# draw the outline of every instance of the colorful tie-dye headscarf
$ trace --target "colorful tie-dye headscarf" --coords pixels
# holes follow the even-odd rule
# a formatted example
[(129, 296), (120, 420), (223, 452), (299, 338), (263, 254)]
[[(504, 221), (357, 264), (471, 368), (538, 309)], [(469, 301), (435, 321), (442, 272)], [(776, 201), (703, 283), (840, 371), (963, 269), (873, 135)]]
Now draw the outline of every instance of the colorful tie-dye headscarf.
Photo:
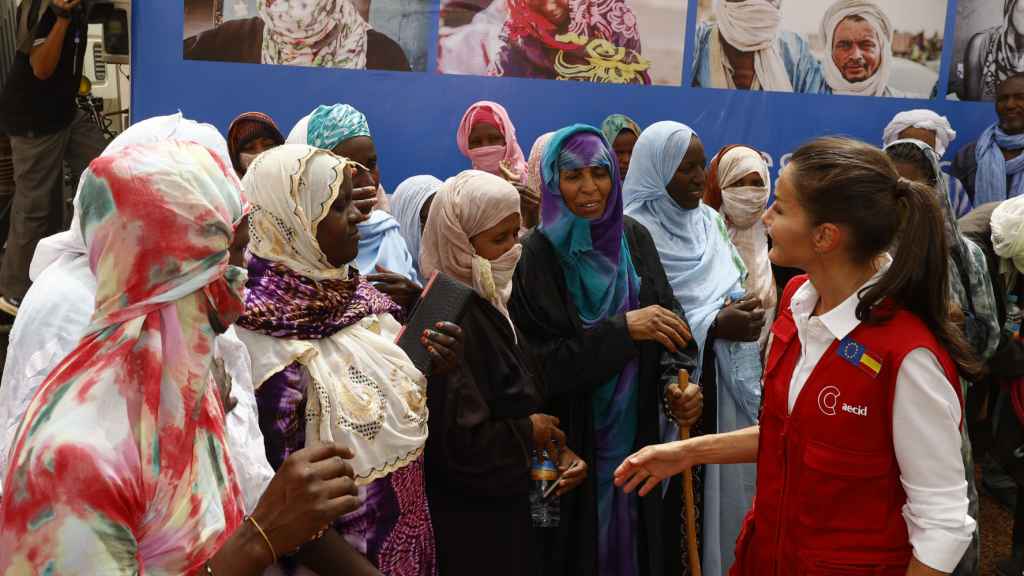
[[(585, 324), (593, 324), (637, 305), (638, 280), (632, 265), (624, 233), (622, 191), (617, 162), (601, 132), (592, 126), (578, 124), (556, 132), (547, 146), (542, 163), (542, 220), (539, 229), (552, 242), (563, 266), (569, 291)], [(612, 179), (612, 188), (607, 201), (604, 215), (598, 220), (588, 221), (575, 215), (566, 205), (560, 191), (560, 171), (576, 169), (599, 165), (607, 169)]]
[(606, 139), (610, 144), (613, 143), (620, 133), (624, 130), (628, 130), (634, 133), (638, 138), (642, 131), (637, 124), (628, 116), (621, 114), (614, 114), (607, 117), (603, 122), (601, 126), (602, 131)]
[(206, 148), (193, 143), (167, 142), (128, 147), (93, 162), (84, 176), (80, 194), (81, 224), (91, 269), (97, 278), (96, 311), (87, 335), (46, 380), (31, 403), (13, 449), (6, 477), (0, 524), (0, 572), (80, 574), (147, 573), (180, 574), (197, 572), (242, 521), (243, 508), (235, 475), (225, 450), (223, 409), (218, 388), (211, 385), (210, 368), (213, 337), (241, 312), (241, 288), (245, 273), (228, 265), (233, 222), (240, 215), (239, 188), (230, 166), (216, 160)]
[(331, 106), (320, 106), (311, 114), (309, 124), (307, 139), (309, 145), (327, 150), (333, 150), (338, 144), (355, 137), (361, 136), (372, 137), (365, 115), (353, 107), (347, 104), (336, 104)]

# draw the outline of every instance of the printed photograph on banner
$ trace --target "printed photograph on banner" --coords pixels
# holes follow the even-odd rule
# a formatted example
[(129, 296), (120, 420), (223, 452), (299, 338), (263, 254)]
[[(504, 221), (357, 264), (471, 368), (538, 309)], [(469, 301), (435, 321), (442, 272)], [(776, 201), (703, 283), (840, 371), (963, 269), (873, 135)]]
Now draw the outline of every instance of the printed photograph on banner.
[(1024, 72), (1024, 2), (1017, 0), (958, 0), (954, 52), (951, 62), (947, 98), (973, 101), (994, 100), (996, 88), (1002, 80), (1017, 73)]
[(184, 0), (183, 59), (258, 64), (276, 64), (322, 68), (409, 71), (425, 71), (435, 0)]
[(691, 84), (698, 87), (725, 89), (890, 97), (929, 98), (937, 95), (948, 0), (699, 0)]
[(687, 0), (441, 0), (437, 60), (438, 72), (445, 74), (571, 80), (602, 83), (679, 86), (682, 82)]

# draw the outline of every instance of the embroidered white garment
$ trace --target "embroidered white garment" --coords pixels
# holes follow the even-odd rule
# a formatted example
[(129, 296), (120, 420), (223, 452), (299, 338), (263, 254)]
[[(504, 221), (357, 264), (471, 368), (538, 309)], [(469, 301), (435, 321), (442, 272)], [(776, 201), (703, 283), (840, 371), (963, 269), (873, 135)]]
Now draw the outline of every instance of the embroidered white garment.
[[(326, 337), (306, 340), (275, 337), (238, 327), (237, 334), (249, 351), (252, 366), (254, 388), (258, 390), (268, 379), (296, 362), (303, 366), (306, 380), (306, 447), (322, 442), (340, 441), (356, 454), (351, 463), (358, 485), (366, 485), (411, 463), (422, 453), (427, 434), (426, 380), (395, 341), (401, 327), (390, 315), (371, 315)], [(306, 145), (286, 144), (260, 155), (250, 168), (243, 181), (253, 208), (250, 218), (250, 252), (314, 281), (348, 279), (349, 266), (333, 267), (316, 240), (318, 224), (328, 215), (341, 190), (348, 162), (332, 153)]]
[(351, 449), (356, 456), (349, 462), (353, 469), (357, 486), (364, 486), (403, 467), (421, 455), (427, 436), (426, 380), (395, 341), (402, 327), (391, 315), (370, 315), (322, 340), (307, 340), (277, 338), (238, 328), (238, 335), (250, 352), (256, 390), (271, 377), (296, 361), (302, 365), (307, 382), (306, 445), (338, 441)]

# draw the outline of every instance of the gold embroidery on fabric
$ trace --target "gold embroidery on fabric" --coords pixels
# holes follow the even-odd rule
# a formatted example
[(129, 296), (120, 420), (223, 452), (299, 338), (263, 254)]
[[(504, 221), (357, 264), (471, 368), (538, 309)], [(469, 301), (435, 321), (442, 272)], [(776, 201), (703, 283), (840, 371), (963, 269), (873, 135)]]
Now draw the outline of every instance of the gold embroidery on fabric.
[(341, 429), (352, 430), (368, 440), (373, 440), (383, 427), (385, 416), (385, 395), (379, 384), (353, 365), (350, 365), (342, 378), (342, 385), (338, 392), (339, 401), (341, 405), (338, 411), (338, 422)]
[(381, 335), (381, 325), (379, 321), (375, 317), (366, 327), (367, 329), (377, 335)]
[(398, 457), (392, 462), (386, 463), (379, 467), (371, 469), (366, 474), (354, 476), (354, 481), (357, 487), (368, 485), (374, 481), (385, 477), (401, 469), (417, 460), (423, 454), (423, 447), (419, 447), (411, 452), (404, 456)]
[(556, 36), (557, 41), (584, 47), (585, 54), (584, 63), (572, 64), (566, 61), (566, 53), (562, 49), (557, 54), (554, 68), (560, 79), (621, 84), (643, 82), (642, 73), (650, 68), (650, 61), (633, 51), (616, 45), (604, 39), (595, 39), (591, 40), (574, 33)]
[(406, 411), (406, 418), (415, 423), (422, 424), (427, 421), (426, 395), (423, 387), (396, 368), (392, 368), (388, 379), (393, 383), (397, 396), (401, 399)]

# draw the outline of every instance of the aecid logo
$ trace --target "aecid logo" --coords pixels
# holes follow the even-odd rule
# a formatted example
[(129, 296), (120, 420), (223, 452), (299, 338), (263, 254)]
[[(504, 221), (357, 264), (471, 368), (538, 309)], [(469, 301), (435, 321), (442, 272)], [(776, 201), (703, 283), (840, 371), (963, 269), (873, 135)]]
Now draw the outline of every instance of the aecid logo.
[(868, 416), (868, 406), (855, 406), (844, 403), (842, 405), (842, 411), (853, 415), (860, 416)]
[(818, 406), (822, 413), (828, 416), (835, 416), (837, 413), (838, 399), (840, 395), (840, 392), (838, 388), (834, 386), (827, 386), (820, 391), (818, 398)]
[[(840, 391), (836, 386), (827, 386), (820, 391), (818, 398), (818, 406), (822, 413), (828, 416), (835, 416), (840, 405), (839, 401)], [(857, 406), (842, 402), (840, 410), (851, 415), (862, 416), (866, 417), (868, 414), (868, 406)]]

